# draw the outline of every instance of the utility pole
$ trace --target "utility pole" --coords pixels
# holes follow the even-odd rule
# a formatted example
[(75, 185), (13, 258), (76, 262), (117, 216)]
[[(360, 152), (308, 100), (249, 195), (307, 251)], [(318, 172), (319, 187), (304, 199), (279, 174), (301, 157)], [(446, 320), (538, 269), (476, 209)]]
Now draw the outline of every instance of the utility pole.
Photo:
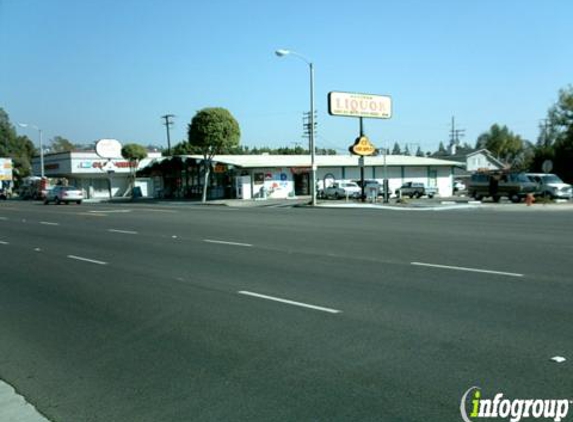
[(451, 155), (455, 155), (455, 149), (460, 143), (460, 137), (463, 137), (465, 134), (465, 129), (456, 129), (455, 122), (455, 118), (453, 115), (451, 121), (450, 139), (450, 143), (449, 145), (450, 149), (450, 153)]
[(167, 156), (171, 156), (171, 152), (170, 131), (170, 126), (174, 124), (170, 119), (176, 116), (172, 114), (167, 114), (160, 117), (163, 119), (165, 119), (165, 123), (162, 123), (166, 126), (167, 138), (167, 146), (168, 144)]
[(549, 146), (549, 141), (548, 130), (550, 125), (549, 124), (549, 119), (540, 119), (539, 127), (540, 131), (539, 142), (542, 146)]

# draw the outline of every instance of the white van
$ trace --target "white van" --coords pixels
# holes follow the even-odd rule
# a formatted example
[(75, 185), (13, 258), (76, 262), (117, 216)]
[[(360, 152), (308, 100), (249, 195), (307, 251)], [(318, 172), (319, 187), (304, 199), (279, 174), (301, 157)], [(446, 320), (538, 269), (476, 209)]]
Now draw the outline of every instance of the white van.
[(571, 199), (573, 195), (573, 189), (571, 185), (563, 182), (556, 174), (532, 173), (528, 173), (527, 176), (530, 180), (538, 184), (539, 188), (539, 195), (549, 197), (552, 199)]

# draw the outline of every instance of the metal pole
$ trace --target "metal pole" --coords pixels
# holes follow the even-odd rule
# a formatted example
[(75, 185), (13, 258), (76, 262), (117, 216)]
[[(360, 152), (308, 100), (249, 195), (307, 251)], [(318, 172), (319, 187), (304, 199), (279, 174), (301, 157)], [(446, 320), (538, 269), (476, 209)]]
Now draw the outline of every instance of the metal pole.
[(389, 184), (387, 170), (387, 143), (385, 143), (384, 154), (384, 185), (383, 183), (384, 189), (384, 203), (388, 203), (389, 201)]
[(317, 170), (315, 162), (315, 141), (314, 136), (315, 132), (314, 119), (314, 67), (312, 62), (309, 63), (310, 73), (310, 136), (309, 138), (310, 142), (311, 164), (311, 185), (312, 205), (315, 206), (317, 205), (316, 198), (316, 170)]
[[(361, 201), (364, 202), (366, 201), (365, 190), (364, 167), (365, 160), (363, 156), (362, 155), (359, 159), (360, 174), (361, 190)], [(359, 117), (359, 132), (360, 132), (359, 136), (361, 139), (364, 135), (363, 117)]]
[(45, 175), (44, 170), (44, 156), (43, 145), (42, 130), (38, 128), (39, 132), (40, 155), (40, 168), (41, 166), (40, 173), (42, 179), (43, 179)]

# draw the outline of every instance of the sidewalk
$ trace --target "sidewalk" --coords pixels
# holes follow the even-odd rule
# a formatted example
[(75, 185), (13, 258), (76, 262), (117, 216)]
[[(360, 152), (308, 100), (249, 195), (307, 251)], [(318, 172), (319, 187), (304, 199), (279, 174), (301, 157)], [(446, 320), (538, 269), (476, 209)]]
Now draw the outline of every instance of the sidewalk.
[(0, 380), (0, 421), (11, 422), (49, 422), (49, 420), (44, 417), (30, 404), (21, 395), (17, 394), (13, 388), (8, 384)]

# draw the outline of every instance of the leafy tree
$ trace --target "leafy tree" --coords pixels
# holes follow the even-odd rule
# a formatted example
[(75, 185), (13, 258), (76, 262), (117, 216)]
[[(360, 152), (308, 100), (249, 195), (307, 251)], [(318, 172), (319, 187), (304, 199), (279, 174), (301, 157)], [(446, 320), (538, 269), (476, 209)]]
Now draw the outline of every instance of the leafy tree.
[(0, 156), (12, 158), (14, 165), (14, 173), (17, 180), (31, 175), (31, 161), (36, 151), (33, 142), (26, 136), (18, 136), (14, 127), (10, 122), (9, 116), (4, 109), (0, 108)]
[(135, 173), (138, 166), (139, 161), (140, 161), (148, 156), (146, 148), (138, 144), (131, 143), (123, 146), (121, 151), (122, 157), (128, 160), (130, 164), (130, 170), (131, 174), (130, 181), (130, 188), (133, 188), (135, 184)]
[(417, 150), (415, 155), (418, 157), (424, 157), (424, 155), (423, 151), (422, 151), (420, 146), (418, 146)]
[(535, 150), (532, 167), (536, 171), (540, 171), (543, 162), (548, 159), (553, 161), (554, 167), (553, 171), (567, 182), (573, 182), (573, 166), (570, 165), (573, 161), (573, 85), (559, 91), (559, 96), (557, 102), (548, 110), (547, 124), (541, 129)]
[(409, 151), (409, 147), (407, 144), (406, 147), (404, 151), (404, 155), (410, 156), (411, 154), (410, 149)]
[(399, 145), (396, 141), (395, 143), (392, 150), (392, 155), (401, 155), (402, 153)]
[(55, 136), (55, 137), (51, 139), (50, 143), (51, 147), (50, 147), (53, 152), (73, 151), (75, 148), (74, 144), (72, 143), (67, 139), (63, 137), (59, 136)]
[(240, 135), (240, 128), (238, 123), (229, 111), (223, 108), (204, 108), (198, 112), (193, 118), (188, 128), (188, 139), (190, 145), (198, 148), (204, 159), (204, 185), (202, 201), (206, 202), (212, 158), (218, 154), (223, 154), (235, 148), (239, 145)]
[(192, 146), (189, 142), (185, 141), (182, 141), (174, 146), (172, 149), (172, 155), (176, 156), (181, 155), (192, 155), (199, 154), (200, 150), (196, 147)]
[(480, 149), (484, 148), (488, 150), (499, 159), (513, 167), (523, 164), (524, 160), (524, 155), (527, 145), (523, 139), (509, 130), (507, 126), (501, 126), (495, 123), (488, 131), (481, 134), (478, 138), (476, 144), (476, 148)]

